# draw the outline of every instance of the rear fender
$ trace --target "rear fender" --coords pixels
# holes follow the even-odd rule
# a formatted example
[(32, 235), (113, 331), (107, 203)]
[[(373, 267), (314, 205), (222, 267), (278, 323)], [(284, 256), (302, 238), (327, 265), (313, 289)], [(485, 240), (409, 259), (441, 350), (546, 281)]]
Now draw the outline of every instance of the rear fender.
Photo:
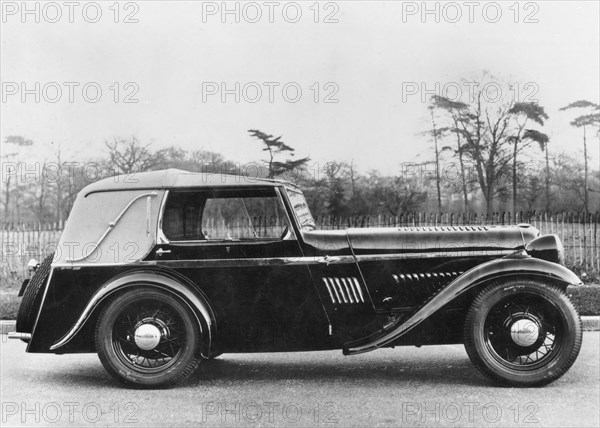
[(216, 334), (216, 323), (214, 313), (205, 296), (196, 291), (188, 284), (168, 272), (147, 270), (143, 271), (128, 272), (113, 278), (99, 288), (89, 301), (75, 323), (64, 336), (50, 347), (50, 351), (55, 351), (70, 342), (81, 330), (91, 317), (92, 313), (111, 297), (117, 293), (135, 287), (149, 287), (161, 289), (170, 292), (185, 302), (193, 313), (198, 323), (201, 333), (204, 338), (200, 351), (203, 357), (209, 357), (212, 343)]
[(504, 258), (490, 261), (482, 264), (464, 273), (449, 284), (406, 320), (400, 320), (370, 336), (345, 344), (343, 352), (347, 355), (362, 353), (371, 351), (389, 344), (413, 329), (440, 309), (460, 296), (492, 281), (510, 276), (522, 277), (524, 276), (541, 278), (565, 288), (570, 284), (581, 285), (581, 280), (570, 270), (558, 264), (524, 255), (512, 255)]

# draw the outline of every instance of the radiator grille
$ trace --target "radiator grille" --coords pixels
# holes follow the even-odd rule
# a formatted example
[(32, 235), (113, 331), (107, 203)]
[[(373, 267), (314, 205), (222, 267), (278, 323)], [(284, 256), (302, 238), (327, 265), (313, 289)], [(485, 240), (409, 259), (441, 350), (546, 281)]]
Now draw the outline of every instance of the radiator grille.
[(326, 287), (332, 303), (337, 304), (359, 304), (365, 302), (363, 291), (361, 286), (356, 277), (323, 277), (322, 279)]

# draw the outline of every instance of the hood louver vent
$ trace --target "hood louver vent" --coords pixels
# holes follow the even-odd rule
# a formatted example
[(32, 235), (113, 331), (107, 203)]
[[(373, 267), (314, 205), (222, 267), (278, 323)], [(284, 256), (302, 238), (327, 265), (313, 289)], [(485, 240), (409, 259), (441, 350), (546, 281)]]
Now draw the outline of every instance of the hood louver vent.
[(464, 272), (436, 272), (434, 273), (427, 273), (397, 274), (393, 274), (392, 276), (396, 283), (400, 284), (409, 281), (413, 281), (415, 282), (423, 280), (441, 279), (444, 280), (453, 279), (457, 277)]
[(411, 227), (402, 227), (398, 228), (399, 231), (422, 232), (446, 232), (475, 231), (487, 231), (489, 228), (485, 226), (415, 226)]
[(356, 277), (323, 277), (322, 279), (328, 291), (332, 303), (337, 304), (360, 304), (365, 302), (363, 291)]

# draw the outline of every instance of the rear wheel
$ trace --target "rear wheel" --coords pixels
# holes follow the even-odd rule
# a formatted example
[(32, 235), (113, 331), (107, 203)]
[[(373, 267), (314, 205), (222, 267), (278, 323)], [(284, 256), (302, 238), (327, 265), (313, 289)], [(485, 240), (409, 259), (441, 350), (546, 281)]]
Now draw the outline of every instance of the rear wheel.
[(197, 351), (201, 338), (197, 322), (187, 305), (176, 297), (168, 293), (156, 290), (144, 290), (136, 289), (120, 295), (106, 306), (100, 314), (96, 327), (96, 347), (100, 359), (106, 370), (120, 381), (141, 387), (162, 387), (171, 386), (181, 381), (195, 371), (201, 359)]
[(527, 387), (547, 384), (561, 377), (573, 364), (580, 350), (582, 341), (582, 331), (579, 315), (566, 295), (558, 288), (533, 280), (516, 280), (501, 284), (492, 284), (479, 293), (473, 302), (466, 316), (464, 331), (465, 347), (471, 360), (477, 368), (490, 378), (504, 384)]

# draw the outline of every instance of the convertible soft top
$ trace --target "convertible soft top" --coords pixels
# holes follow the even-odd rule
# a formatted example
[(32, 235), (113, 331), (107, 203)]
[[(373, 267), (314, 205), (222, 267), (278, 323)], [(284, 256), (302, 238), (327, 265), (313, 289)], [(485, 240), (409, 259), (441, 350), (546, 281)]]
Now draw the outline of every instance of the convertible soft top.
[(240, 186), (279, 186), (283, 185), (297, 187), (286, 181), (220, 173), (205, 173), (191, 172), (179, 169), (167, 169), (163, 170), (118, 175), (100, 180), (85, 187), (81, 192), (86, 197), (93, 193), (129, 190), (157, 190), (161, 189), (215, 187)]
[(158, 220), (161, 203), (166, 191), (162, 189), (125, 188), (121, 191), (80, 192), (74, 204), (57, 247), (53, 265), (58, 266), (120, 264), (134, 263), (145, 257), (155, 244)]
[(198, 173), (175, 169), (162, 170), (120, 175), (100, 180), (85, 187), (78, 195), (70, 214), (58, 245), (53, 266), (131, 264), (143, 259), (155, 245), (157, 239), (156, 235), (161, 204), (168, 189), (187, 189), (230, 187), (272, 187), (284, 185), (290, 187), (297, 187), (285, 181), (217, 173)]

